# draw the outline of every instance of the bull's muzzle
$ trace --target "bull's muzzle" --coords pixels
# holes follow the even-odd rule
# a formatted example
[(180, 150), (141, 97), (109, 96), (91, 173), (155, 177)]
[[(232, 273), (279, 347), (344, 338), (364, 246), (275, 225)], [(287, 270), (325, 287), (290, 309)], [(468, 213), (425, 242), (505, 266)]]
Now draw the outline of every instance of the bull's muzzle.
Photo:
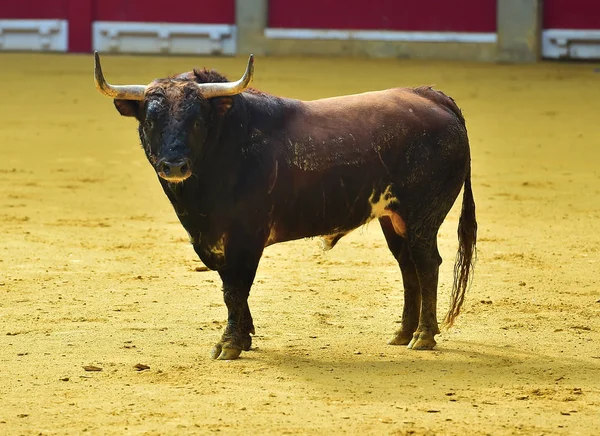
[(192, 175), (190, 159), (185, 158), (185, 159), (170, 160), (162, 159), (157, 163), (157, 173), (161, 178), (170, 182), (182, 182)]

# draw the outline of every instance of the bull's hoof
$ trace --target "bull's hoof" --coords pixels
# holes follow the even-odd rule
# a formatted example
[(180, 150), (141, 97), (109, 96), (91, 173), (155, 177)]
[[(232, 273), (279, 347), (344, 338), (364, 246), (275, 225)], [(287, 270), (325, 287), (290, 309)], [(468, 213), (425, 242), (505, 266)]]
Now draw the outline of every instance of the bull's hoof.
[(418, 331), (413, 334), (412, 340), (408, 344), (407, 348), (415, 350), (430, 350), (434, 348), (436, 344), (433, 334), (427, 331), (422, 331), (420, 332)]
[(217, 360), (235, 360), (241, 355), (242, 349), (231, 344), (227, 343), (220, 342), (215, 345), (211, 351), (211, 358)]
[(252, 338), (250, 334), (246, 334), (241, 337), (237, 337), (225, 334), (219, 342), (215, 345), (211, 351), (211, 358), (218, 360), (234, 360), (238, 358), (242, 351), (249, 351), (252, 344)]
[(395, 332), (393, 337), (387, 342), (390, 345), (408, 345), (411, 341), (413, 337), (413, 332), (408, 332), (404, 330), (401, 328)]

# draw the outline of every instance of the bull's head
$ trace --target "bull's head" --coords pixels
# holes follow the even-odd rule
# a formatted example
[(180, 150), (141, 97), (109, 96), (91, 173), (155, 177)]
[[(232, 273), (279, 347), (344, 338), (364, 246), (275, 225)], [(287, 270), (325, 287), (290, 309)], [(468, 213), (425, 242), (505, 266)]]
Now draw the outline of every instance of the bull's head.
[[(111, 85), (105, 81), (101, 68), (99, 54), (95, 52), (95, 81), (97, 89), (103, 94), (114, 99), (114, 103), (121, 115), (137, 117), (139, 124), (139, 133), (146, 155), (160, 177), (169, 182), (182, 182), (192, 175), (193, 163), (201, 154), (208, 134), (215, 110), (222, 115), (231, 105), (231, 99), (226, 98), (243, 92), (247, 88), (253, 77), (253, 58), (251, 54), (246, 69), (241, 79), (236, 82), (208, 83), (196, 83), (193, 73), (184, 74), (167, 79), (158, 79), (147, 85), (131, 85), (119, 86)], [(219, 101), (217, 108), (210, 102)]]

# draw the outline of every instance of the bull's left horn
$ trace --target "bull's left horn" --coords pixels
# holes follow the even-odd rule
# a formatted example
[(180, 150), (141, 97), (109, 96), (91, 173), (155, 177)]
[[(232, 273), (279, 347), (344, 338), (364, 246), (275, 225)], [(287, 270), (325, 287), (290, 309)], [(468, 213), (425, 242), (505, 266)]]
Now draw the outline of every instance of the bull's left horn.
[(95, 84), (97, 89), (104, 95), (115, 99), (132, 100), (143, 100), (146, 88), (144, 85), (132, 85), (118, 86), (107, 83), (104, 77), (101, 66), (98, 52), (94, 51), (94, 64)]
[(252, 53), (249, 58), (246, 70), (241, 79), (235, 82), (217, 83), (208, 83), (196, 84), (204, 97), (207, 98), (230, 96), (239, 94), (246, 90), (253, 78), (254, 70), (254, 61)]

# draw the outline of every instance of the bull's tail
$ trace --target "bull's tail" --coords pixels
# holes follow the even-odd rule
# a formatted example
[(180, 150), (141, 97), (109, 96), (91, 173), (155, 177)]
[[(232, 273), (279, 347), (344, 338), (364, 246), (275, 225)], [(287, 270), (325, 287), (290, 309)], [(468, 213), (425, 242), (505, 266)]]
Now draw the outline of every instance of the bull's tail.
[(476, 223), (475, 205), (471, 185), (471, 171), (470, 164), (464, 183), (462, 208), (457, 232), (458, 236), (459, 246), (454, 267), (454, 277), (450, 308), (445, 319), (445, 324), (448, 328), (452, 326), (462, 307), (467, 289), (472, 279), (472, 274), (476, 257), (477, 221)]

